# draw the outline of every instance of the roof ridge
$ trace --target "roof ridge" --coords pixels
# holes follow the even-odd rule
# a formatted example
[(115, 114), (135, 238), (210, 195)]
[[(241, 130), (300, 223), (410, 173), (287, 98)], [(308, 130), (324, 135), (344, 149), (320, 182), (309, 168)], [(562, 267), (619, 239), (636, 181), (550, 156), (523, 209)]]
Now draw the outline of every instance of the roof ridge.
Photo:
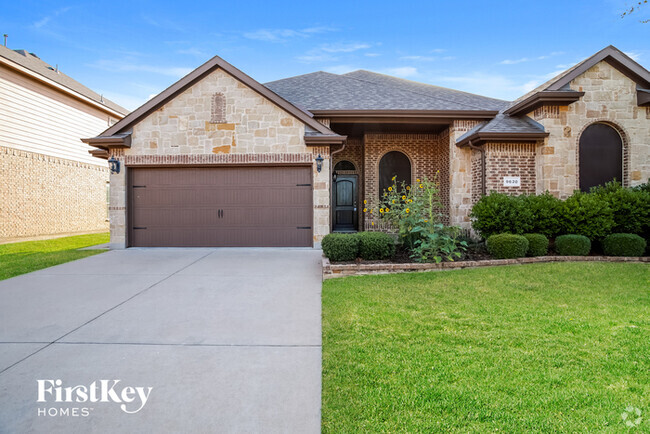
[[(485, 110), (480, 107), (475, 105), (457, 101), (455, 101), (445, 98), (437, 97), (408, 89), (399, 89), (402, 91), (426, 97), (427, 98), (437, 100), (441, 100), (447, 102), (453, 102), (453, 103), (469, 107), (471, 107), (476, 110)], [(381, 86), (380, 84), (374, 81), (361, 79), (359, 78), (347, 76), (344, 74), (340, 74), (337, 76), (352, 80), (354, 80), (366, 83), (369, 83), (375, 86)], [(397, 78), (384, 74), (379, 74), (392, 78)], [(447, 89), (450, 90), (455, 91), (454, 89)], [(398, 78), (401, 80), (405, 79)], [(463, 92), (461, 91), (456, 91), (458, 92)], [(373, 71), (366, 71), (369, 72)]]
[(290, 77), (283, 78), (263, 83), (261, 83), (265, 86), (271, 84), (272, 84), (286, 80), (298, 78), (316, 74), (325, 74), (335, 76), (339, 78), (340, 74), (336, 74), (325, 71), (319, 70), (312, 72), (298, 75)]

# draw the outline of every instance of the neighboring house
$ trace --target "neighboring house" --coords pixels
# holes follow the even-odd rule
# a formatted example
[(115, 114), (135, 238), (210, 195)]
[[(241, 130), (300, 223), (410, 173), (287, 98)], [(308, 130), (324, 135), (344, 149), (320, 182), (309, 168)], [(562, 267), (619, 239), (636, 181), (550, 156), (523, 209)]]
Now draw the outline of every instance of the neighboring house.
[(418, 178), (438, 176), (448, 223), (470, 229), (470, 208), (483, 195), (493, 191), (516, 194), (549, 192), (561, 198), (615, 178), (627, 185), (636, 185), (650, 178), (650, 73), (611, 45), (515, 102), (508, 102), (364, 71), (340, 75), (318, 72), (262, 85), (216, 56), (99, 135), (84, 141), (98, 148), (94, 153), (120, 162), (120, 172), (111, 175), (111, 237), (116, 246), (315, 246), (330, 231), (355, 231), (369, 228), (360, 210), (363, 200), (376, 201), (393, 176), (410, 183)]
[(80, 142), (80, 138), (98, 134), (123, 117), (128, 111), (97, 94), (25, 50), (13, 50), (0, 45), (0, 241), (25, 237), (108, 230), (107, 213), (107, 193), (108, 171), (106, 161), (89, 155), (89, 147)]

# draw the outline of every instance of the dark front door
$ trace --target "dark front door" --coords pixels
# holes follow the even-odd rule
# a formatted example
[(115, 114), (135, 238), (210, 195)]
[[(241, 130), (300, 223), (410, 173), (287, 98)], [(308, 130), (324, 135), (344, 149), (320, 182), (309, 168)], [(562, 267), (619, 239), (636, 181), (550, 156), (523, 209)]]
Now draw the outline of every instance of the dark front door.
[(358, 219), (357, 196), (357, 175), (339, 175), (334, 183), (334, 189), (333, 193), (334, 199), (334, 231), (356, 231)]

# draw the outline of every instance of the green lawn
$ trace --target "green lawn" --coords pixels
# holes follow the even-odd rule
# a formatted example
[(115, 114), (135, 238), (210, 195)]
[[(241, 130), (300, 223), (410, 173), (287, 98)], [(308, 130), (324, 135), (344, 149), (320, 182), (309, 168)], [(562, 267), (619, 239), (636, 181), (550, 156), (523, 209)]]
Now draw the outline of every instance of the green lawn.
[[(412, 274), (355, 277), (327, 280), (323, 288), (323, 431), (333, 433), (394, 432), (650, 432), (650, 267), (646, 264), (604, 263), (552, 263)], [(626, 428), (621, 415), (629, 405), (641, 409), (643, 419), (638, 427)]]
[(109, 242), (109, 233), (100, 233), (67, 237), (38, 241), (23, 242), (0, 245), (0, 281), (22, 274), (104, 252), (106, 250), (76, 250), (81, 248)]

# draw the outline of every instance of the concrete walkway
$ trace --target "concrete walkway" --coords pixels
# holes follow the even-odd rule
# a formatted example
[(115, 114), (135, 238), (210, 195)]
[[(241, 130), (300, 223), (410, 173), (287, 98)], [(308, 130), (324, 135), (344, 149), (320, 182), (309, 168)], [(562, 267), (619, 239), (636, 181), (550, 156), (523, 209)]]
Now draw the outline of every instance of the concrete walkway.
[(131, 249), (113, 251), (0, 282), (0, 432), (184, 432), (315, 433), (320, 431), (321, 352), (320, 251), (297, 249)]

